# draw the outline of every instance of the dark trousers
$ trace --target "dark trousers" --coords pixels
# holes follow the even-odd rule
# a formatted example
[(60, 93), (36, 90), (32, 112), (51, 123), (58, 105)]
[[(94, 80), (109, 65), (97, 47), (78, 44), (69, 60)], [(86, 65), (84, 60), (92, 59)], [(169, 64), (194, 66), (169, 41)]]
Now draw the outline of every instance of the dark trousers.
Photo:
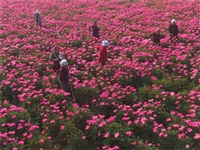
[(52, 67), (54, 71), (54, 72), (59, 73), (60, 67), (61, 66), (52, 66)]
[(42, 25), (36, 22), (36, 26), (38, 26), (42, 27)]
[(105, 64), (105, 62), (101, 62), (101, 65), (104, 66)]
[(173, 41), (171, 40), (176, 39), (177, 42), (178, 38), (178, 35), (170, 34), (170, 40)]
[(99, 35), (93, 34), (94, 37), (99, 39), (100, 38)]
[(153, 42), (153, 45), (156, 46), (160, 46), (161, 45), (160, 42)]
[(60, 81), (60, 85), (62, 89), (66, 92), (67, 92), (68, 86), (67, 82), (63, 81)]

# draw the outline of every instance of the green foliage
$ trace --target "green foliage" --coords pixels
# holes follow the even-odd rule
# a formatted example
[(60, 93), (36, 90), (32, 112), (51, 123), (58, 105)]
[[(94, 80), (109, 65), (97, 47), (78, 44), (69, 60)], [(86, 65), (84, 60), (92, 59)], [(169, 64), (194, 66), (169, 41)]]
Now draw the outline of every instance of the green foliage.
[(186, 79), (188, 78), (180, 78), (176, 80), (176, 81), (175, 83), (173, 79), (169, 80), (165, 78), (161, 79), (159, 79), (153, 82), (157, 83), (155, 84), (158, 85), (163, 85), (163, 87), (166, 91), (175, 92), (182, 91), (187, 89), (188, 90), (192, 89), (193, 86), (191, 82)]
[(153, 68), (152, 71), (152, 75), (158, 78), (159, 79), (161, 79), (165, 77), (165, 72), (162, 70), (158, 68)]
[(23, 14), (21, 14), (22, 19), (23, 18), (27, 18), (27, 14), (25, 13)]
[(132, 56), (134, 52), (132, 51), (126, 51), (126, 53), (127, 57), (131, 59), (132, 61)]
[[(14, 137), (18, 137), (18, 139), (20, 139), (24, 138), (23, 135), (25, 133), (29, 133), (29, 127), (32, 125), (29, 123), (30, 117), (29, 113), (24, 109), (21, 107), (17, 107), (8, 103), (7, 104), (3, 104), (3, 108), (5, 108), (9, 111), (1, 114), (6, 114), (5, 116), (1, 117), (0, 122), (1, 126), (0, 131), (1, 133), (12, 132), (14, 133), (7, 136), (10, 138)], [(39, 136), (38, 129), (34, 129), (32, 132), (33, 135), (34, 133), (34, 139), (30, 139), (28, 140), (26, 136), (25, 140), (25, 143), (32, 142), (32, 140), (37, 139), (37, 141)], [(6, 148), (7, 149), (12, 149), (14, 145), (15, 145), (20, 148), (20, 147), (17, 143), (18, 140), (13, 143), (7, 142), (7, 143), (6, 147), (2, 145), (1, 146), (2, 149)], [(17, 125), (11, 126), (7, 126), (9, 125), (5, 123), (16, 124), (21, 124), (21, 127), (23, 127), (19, 130)], [(2, 142), (7, 141), (6, 138), (2, 138), (1, 141)], [(29, 124), (28, 127), (25, 127), (25, 124)], [(22, 120), (24, 121), (20, 123), (20, 120)]]
[(32, 39), (31, 38), (28, 42), (32, 45), (35, 44), (35, 41)]
[(142, 37), (145, 39), (149, 39), (150, 38), (149, 34), (146, 34)]
[(192, 144), (190, 139), (184, 139), (186, 138), (178, 139), (177, 140), (178, 132), (179, 131), (171, 130), (170, 132), (170, 130), (166, 132), (168, 135), (167, 140), (168, 138), (167, 142), (165, 138), (160, 138), (161, 146), (162, 144), (161, 148), (166, 149), (185, 149), (185, 145), (188, 144)]
[(113, 46), (116, 46), (118, 41), (118, 38), (116, 38), (113, 42)]
[(73, 41), (72, 46), (75, 47), (79, 48), (82, 47), (82, 41), (78, 40), (74, 40), (76, 41)]
[(1, 35), (0, 33), (0, 38), (6, 38), (7, 36), (7, 34), (3, 33)]
[(26, 36), (20, 33), (19, 35), (18, 33), (18, 38), (22, 39)]
[(200, 50), (200, 46), (196, 46), (194, 49), (194, 51), (196, 51)]
[(92, 88), (88, 85), (85, 87), (81, 87), (75, 90), (74, 93), (76, 96), (76, 101), (80, 106), (88, 104), (91, 105), (92, 103), (92, 101), (93, 99), (98, 97), (100, 95), (96, 92), (98, 91), (94, 88)]

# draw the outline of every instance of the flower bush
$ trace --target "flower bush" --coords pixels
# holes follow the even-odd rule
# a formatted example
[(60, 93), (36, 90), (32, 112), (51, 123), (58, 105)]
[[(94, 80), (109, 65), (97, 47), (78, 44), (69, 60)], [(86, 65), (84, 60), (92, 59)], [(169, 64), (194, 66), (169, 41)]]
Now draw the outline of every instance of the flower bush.
[[(116, 0), (105, 1), (85, 0), (77, 0), (67, 1), (63, 0), (41, 1), (7, 0), (2, 2), (2, 23), (0, 27), (0, 49), (1, 53), (0, 76), (1, 87), (0, 112), (0, 149), (25, 150), (39, 149), (43, 150), (54, 149), (58, 150), (65, 149), (83, 150), (96, 149), (116, 150), (121, 149), (143, 149), (147, 150), (170, 149), (200, 149), (200, 67), (200, 29), (199, 25), (200, 17), (199, 12), (200, 2), (196, 0), (187, 1), (183, 0), (174, 1), (170, 0), (162, 1), (142, 1), (132, 0), (128, 1)], [(70, 66), (71, 82), (76, 101), (73, 101), (71, 91), (65, 92), (60, 88), (58, 75), (52, 71), (49, 55), (56, 45), (68, 61)], [(111, 62), (103, 67), (98, 64), (97, 57), (97, 46), (105, 39), (109, 40), (108, 57)], [(172, 18), (176, 18), (179, 29), (179, 42), (175, 44), (169, 41), (168, 27)], [(161, 41), (163, 47), (155, 47), (148, 40), (150, 35), (157, 27), (161, 27), (161, 34), (165, 36)], [(93, 38), (88, 30), (93, 21), (97, 21), (100, 29), (100, 40)], [(41, 12), (44, 27), (36, 27), (32, 14), (38, 8)]]

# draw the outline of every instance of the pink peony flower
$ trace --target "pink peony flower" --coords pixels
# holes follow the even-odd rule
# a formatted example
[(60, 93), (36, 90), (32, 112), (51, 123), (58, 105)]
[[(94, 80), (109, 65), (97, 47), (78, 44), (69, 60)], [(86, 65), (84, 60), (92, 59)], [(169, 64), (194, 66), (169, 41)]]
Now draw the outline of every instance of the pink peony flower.
[(132, 145), (134, 145), (134, 147), (137, 143), (135, 140), (133, 143), (132, 141)]
[(192, 128), (187, 128), (187, 132), (190, 132), (188, 133), (192, 132)]
[(187, 144), (185, 147), (186, 147), (187, 149), (191, 147)]
[(40, 138), (39, 143), (43, 144), (45, 142), (43, 141), (45, 140), (41, 139)]
[(199, 133), (195, 133), (194, 138), (195, 139), (200, 139), (200, 134)]
[(60, 130), (64, 130), (65, 126), (63, 124), (60, 128)]
[(118, 132), (114, 134), (114, 138), (118, 138), (119, 136), (119, 132)]
[(24, 141), (19, 141), (18, 144), (20, 145), (24, 145)]
[(108, 138), (109, 136), (109, 132), (107, 132), (104, 134), (104, 138)]
[(131, 136), (132, 134), (132, 132), (131, 131), (127, 131), (126, 134), (126, 135)]
[(55, 123), (55, 120), (51, 120), (50, 123), (53, 124)]

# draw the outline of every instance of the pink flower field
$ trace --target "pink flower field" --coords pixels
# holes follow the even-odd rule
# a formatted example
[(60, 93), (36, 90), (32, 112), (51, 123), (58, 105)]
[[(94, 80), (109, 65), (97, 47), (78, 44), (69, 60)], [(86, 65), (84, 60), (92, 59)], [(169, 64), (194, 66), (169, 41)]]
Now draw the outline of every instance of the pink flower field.
[[(0, 48), (1, 53), (0, 76), (1, 87), (0, 108), (0, 150), (130, 150), (196, 150), (200, 149), (200, 1), (195, 0), (109, 0), (8, 0), (1, 1)], [(68, 61), (70, 69), (70, 79), (76, 102), (72, 98), (72, 91), (64, 92), (60, 87), (58, 74), (52, 71), (52, 63), (48, 58), (56, 45)], [(105, 38), (109, 41), (108, 56), (110, 63), (102, 67), (98, 62), (98, 53), (97, 48)], [(172, 19), (176, 19), (179, 30), (179, 42), (171, 43), (168, 28)], [(162, 36), (161, 46), (153, 46), (149, 38), (150, 34), (160, 27)], [(99, 40), (92, 37), (88, 29), (95, 20), (98, 24), (100, 35)], [(34, 23), (33, 14), (36, 9), (40, 10), (43, 24), (41, 28)]]

